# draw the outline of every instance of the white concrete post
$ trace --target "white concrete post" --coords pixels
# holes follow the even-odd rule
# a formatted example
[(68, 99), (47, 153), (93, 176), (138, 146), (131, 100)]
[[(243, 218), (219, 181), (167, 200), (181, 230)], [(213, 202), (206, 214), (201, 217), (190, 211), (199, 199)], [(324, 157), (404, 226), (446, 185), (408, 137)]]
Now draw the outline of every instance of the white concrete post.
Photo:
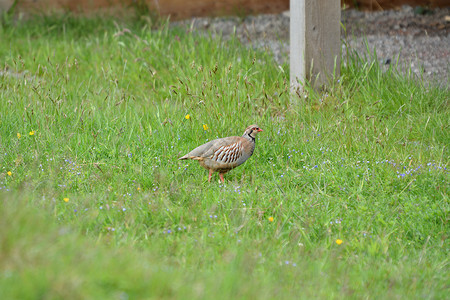
[(290, 75), (291, 91), (295, 92), (301, 87), (305, 80), (310, 80), (315, 87), (322, 87), (332, 80), (340, 74), (340, 19), (341, 13), (340, 0), (290, 0)]

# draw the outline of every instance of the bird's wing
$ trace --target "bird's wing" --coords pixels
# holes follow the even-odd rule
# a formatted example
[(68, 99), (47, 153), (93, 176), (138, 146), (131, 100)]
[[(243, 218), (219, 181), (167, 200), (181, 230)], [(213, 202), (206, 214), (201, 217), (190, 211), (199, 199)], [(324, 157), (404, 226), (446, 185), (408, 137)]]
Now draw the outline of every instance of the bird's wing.
[(231, 164), (236, 162), (243, 154), (243, 142), (239, 139), (234, 139), (231, 141), (229, 140), (219, 144), (214, 147), (214, 151), (208, 151), (208, 157), (212, 160), (221, 163)]
[(199, 146), (194, 149), (179, 159), (188, 159), (199, 158), (204, 157), (205, 153), (207, 153), (212, 148), (215, 141), (216, 140), (214, 140)]
[(213, 140), (205, 144), (201, 145), (194, 149), (190, 152), (179, 159), (199, 159), (208, 158), (221, 163), (233, 163), (242, 156), (244, 150), (242, 137), (234, 136), (233, 137), (229, 137)]

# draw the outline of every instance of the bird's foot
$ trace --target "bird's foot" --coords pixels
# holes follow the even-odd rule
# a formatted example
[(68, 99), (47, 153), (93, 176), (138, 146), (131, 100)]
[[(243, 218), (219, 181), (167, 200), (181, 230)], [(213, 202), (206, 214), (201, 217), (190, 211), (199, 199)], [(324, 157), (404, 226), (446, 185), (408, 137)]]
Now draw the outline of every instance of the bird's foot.
[(212, 172), (213, 174), (212, 170), (209, 170), (208, 182), (211, 182)]

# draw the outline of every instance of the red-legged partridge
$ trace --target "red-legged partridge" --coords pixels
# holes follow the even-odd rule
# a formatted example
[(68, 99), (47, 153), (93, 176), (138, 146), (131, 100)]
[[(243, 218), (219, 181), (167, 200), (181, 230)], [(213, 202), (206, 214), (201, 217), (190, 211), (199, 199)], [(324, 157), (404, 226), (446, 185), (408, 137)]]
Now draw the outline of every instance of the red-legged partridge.
[(255, 147), (255, 139), (257, 134), (263, 130), (256, 125), (250, 125), (244, 132), (243, 137), (235, 136), (222, 138), (211, 141), (196, 148), (187, 154), (179, 158), (179, 160), (190, 159), (198, 160), (201, 166), (209, 170), (209, 175), (208, 180), (210, 183), (211, 177), (213, 172), (219, 172), (220, 180), (224, 182), (223, 174), (240, 165), (253, 155)]

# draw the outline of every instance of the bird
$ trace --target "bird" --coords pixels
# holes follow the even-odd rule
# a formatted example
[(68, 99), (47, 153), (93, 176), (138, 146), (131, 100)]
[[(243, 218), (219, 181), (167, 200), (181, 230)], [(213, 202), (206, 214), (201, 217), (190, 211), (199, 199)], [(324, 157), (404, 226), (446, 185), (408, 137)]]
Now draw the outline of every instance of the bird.
[(244, 163), (247, 159), (251, 157), (254, 151), (257, 133), (264, 131), (257, 125), (250, 125), (245, 130), (243, 136), (232, 136), (213, 140), (205, 144), (199, 146), (185, 155), (179, 158), (179, 160), (193, 159), (198, 161), (200, 165), (209, 171), (208, 182), (210, 182), (213, 172), (218, 172), (222, 184), (225, 181), (223, 175), (229, 171)]

